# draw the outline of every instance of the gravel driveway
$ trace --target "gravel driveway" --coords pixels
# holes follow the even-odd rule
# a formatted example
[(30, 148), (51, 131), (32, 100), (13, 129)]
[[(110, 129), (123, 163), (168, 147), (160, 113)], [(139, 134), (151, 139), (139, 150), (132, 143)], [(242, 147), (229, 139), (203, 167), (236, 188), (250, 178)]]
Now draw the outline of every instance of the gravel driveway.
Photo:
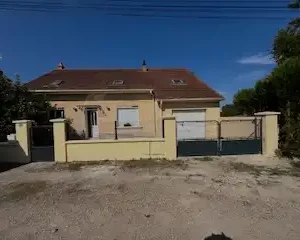
[[(248, 165), (251, 159), (240, 161), (228, 158), (214, 159), (206, 158), (201, 160), (190, 160), (179, 164), (142, 165), (128, 164), (120, 166), (105, 165), (89, 166), (72, 165), (66, 166), (55, 165), (51, 163), (33, 163), (0, 174), (0, 239), (103, 239), (107, 240), (136, 239), (190, 239), (201, 240), (213, 233), (223, 233), (234, 240), (274, 239), (300, 240), (300, 170), (291, 168), (288, 164), (270, 164), (266, 167), (261, 161), (252, 161), (256, 165)], [(263, 159), (268, 162), (273, 159)]]

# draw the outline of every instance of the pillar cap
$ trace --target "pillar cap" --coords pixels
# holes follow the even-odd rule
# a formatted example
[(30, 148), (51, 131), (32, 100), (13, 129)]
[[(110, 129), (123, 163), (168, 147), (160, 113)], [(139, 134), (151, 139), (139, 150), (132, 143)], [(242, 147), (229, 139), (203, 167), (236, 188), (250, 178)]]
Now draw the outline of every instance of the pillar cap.
[(17, 124), (30, 123), (34, 122), (31, 120), (15, 120), (13, 121), (12, 122), (12, 123)]
[(164, 119), (162, 120), (175, 120), (175, 116), (166, 116), (162, 118)]
[(282, 113), (278, 112), (266, 111), (264, 112), (258, 112), (253, 114), (256, 116), (270, 116), (275, 115), (279, 115)]
[(50, 122), (55, 123), (63, 123), (67, 121), (67, 119), (61, 118), (57, 119), (51, 119)]

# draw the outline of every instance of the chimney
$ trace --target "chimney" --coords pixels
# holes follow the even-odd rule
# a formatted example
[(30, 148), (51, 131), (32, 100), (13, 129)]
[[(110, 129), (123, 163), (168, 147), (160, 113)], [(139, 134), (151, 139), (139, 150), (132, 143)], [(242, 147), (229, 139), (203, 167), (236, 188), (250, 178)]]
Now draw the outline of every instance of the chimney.
[(59, 62), (57, 69), (59, 70), (63, 70), (65, 68), (62, 62)]
[(148, 70), (146, 65), (146, 61), (144, 60), (143, 59), (142, 66), (142, 70), (143, 72), (147, 72)]

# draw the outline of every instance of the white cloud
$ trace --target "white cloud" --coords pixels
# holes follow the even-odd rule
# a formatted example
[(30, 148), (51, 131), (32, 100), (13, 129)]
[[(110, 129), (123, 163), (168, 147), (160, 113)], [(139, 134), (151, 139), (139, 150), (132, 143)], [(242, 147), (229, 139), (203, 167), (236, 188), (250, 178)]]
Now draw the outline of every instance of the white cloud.
[(275, 63), (270, 54), (268, 55), (262, 53), (258, 53), (258, 54), (251, 56), (245, 57), (238, 60), (237, 61), (238, 63), (243, 64), (250, 64), (267, 65), (273, 64)]
[(268, 71), (264, 70), (255, 70), (250, 72), (244, 73), (243, 73), (239, 75), (234, 79), (237, 81), (242, 81), (246, 82), (253, 81), (253, 82), (259, 80), (260, 80), (265, 77), (268, 73)]

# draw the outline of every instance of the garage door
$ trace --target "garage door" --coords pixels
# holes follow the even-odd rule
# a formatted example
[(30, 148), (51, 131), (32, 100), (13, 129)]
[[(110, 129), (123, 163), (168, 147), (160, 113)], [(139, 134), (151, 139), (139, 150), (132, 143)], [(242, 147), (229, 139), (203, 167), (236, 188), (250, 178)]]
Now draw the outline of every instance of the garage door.
[(174, 109), (173, 114), (175, 116), (177, 125), (177, 140), (198, 139), (204, 139), (205, 137), (205, 110), (181, 110), (179, 111)]

